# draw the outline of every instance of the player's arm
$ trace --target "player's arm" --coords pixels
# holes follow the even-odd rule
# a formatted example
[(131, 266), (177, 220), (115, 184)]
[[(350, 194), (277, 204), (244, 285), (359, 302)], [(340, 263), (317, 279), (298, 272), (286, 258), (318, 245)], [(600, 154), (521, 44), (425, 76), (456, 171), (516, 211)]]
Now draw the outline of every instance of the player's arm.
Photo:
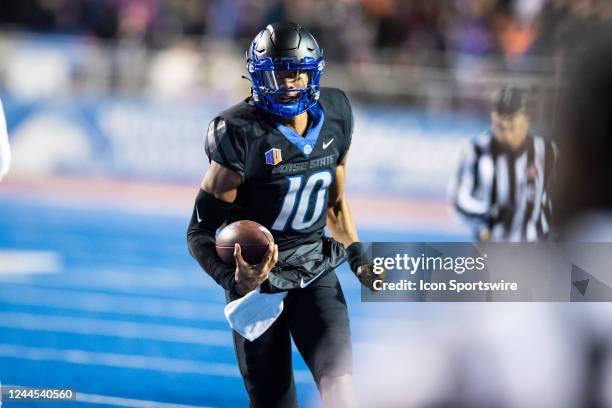
[(330, 188), (327, 212), (327, 226), (334, 238), (346, 247), (348, 247), (359, 240), (354, 221), (349, 208), (344, 192), (346, 176), (346, 169), (345, 164), (346, 160), (343, 160), (336, 168), (334, 181)]
[(278, 248), (271, 244), (262, 261), (259, 265), (249, 265), (242, 259), (240, 246), (236, 245), (235, 252), (236, 264), (235, 268), (222, 262), (216, 252), (215, 243), (215, 232), (226, 220), (237, 194), (237, 189), (243, 180), (239, 174), (211, 160), (210, 166), (202, 181), (194, 207), (187, 235), (188, 245), (190, 252), (200, 265), (218, 284), (235, 295), (241, 296), (254, 289), (267, 279), (270, 270), (278, 258)]
[(334, 182), (330, 187), (327, 210), (327, 226), (331, 233), (334, 239), (342, 243), (347, 250), (349, 265), (362, 284), (369, 288), (373, 288), (373, 282), (378, 279), (384, 279), (383, 274), (373, 274), (373, 266), (365, 253), (362, 243), (359, 240), (355, 224), (348, 205), (344, 191), (346, 176), (346, 154), (336, 168)]

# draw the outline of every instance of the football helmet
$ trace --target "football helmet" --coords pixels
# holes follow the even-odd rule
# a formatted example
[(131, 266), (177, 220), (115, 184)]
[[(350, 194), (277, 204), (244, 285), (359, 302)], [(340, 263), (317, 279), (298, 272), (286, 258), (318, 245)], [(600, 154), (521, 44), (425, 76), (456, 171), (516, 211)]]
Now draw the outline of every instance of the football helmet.
[(251, 90), (253, 99), (256, 105), (273, 114), (287, 118), (296, 116), (306, 111), (315, 105), (320, 95), (320, 79), (324, 69), (323, 51), (319, 46), (312, 34), (297, 24), (293, 23), (274, 23), (269, 25), (256, 36), (246, 53), (247, 63), (247, 70), (250, 76), (252, 85)]

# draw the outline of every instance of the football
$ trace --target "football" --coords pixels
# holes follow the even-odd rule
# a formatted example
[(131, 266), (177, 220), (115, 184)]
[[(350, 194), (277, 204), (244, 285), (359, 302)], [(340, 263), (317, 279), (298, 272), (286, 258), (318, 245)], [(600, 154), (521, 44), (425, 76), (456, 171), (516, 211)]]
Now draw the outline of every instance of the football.
[(247, 220), (241, 220), (228, 225), (220, 231), (216, 238), (216, 251), (223, 262), (229, 265), (235, 265), (234, 250), (235, 243), (239, 243), (241, 247), (242, 256), (247, 263), (253, 265), (260, 263), (270, 243), (274, 243), (272, 234), (264, 227), (256, 222)]

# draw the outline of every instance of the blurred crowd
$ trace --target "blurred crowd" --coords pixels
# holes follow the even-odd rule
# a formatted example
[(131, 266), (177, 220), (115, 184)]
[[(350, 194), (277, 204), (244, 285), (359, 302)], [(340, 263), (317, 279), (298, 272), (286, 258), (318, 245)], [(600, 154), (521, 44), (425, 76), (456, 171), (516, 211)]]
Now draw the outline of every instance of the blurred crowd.
[[(371, 103), (400, 103), (433, 111), (458, 110), (478, 114), (486, 108), (491, 91), (507, 83), (538, 91), (538, 116), (547, 116), (546, 107), (560, 76), (564, 59), (559, 57), (582, 46), (579, 35), (604, 29), (612, 19), (612, 0), (0, 0), (0, 87), (20, 96), (39, 97), (84, 90), (91, 93), (134, 92), (174, 99), (195, 99), (212, 95), (234, 100), (248, 93), (248, 83), (240, 78), (244, 73), (244, 52), (255, 34), (270, 21), (296, 21), (312, 32), (324, 48), (326, 61), (326, 84), (342, 88), (353, 97)], [(25, 76), (23, 67), (37, 67), (37, 74)]]
[(0, 27), (6, 29), (75, 34), (110, 40), (137, 40), (151, 47), (164, 47), (178, 38), (189, 36), (202, 36), (247, 41), (266, 23), (277, 20), (297, 21), (312, 31), (323, 44), (329, 58), (345, 61), (357, 61), (410, 62), (416, 60), (437, 58), (441, 55), (458, 53), (476, 56), (499, 55), (509, 57), (528, 55), (548, 56), (554, 54), (560, 45), (571, 45), (574, 31), (596, 27), (612, 17), (612, 3), (608, 0), (304, 0), (208, 0), (0, 0)]

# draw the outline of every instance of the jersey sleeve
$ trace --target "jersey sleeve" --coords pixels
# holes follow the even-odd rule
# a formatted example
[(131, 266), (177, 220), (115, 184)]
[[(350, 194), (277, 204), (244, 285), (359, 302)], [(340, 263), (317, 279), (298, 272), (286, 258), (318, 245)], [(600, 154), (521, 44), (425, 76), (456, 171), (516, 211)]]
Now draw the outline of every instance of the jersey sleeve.
[(241, 138), (240, 133), (236, 131), (231, 124), (221, 117), (216, 117), (209, 125), (205, 142), (205, 151), (209, 161), (214, 161), (223, 166), (238, 173), (243, 180), (245, 177), (246, 148)]
[(345, 126), (344, 125), (345, 137), (345, 143), (343, 151), (340, 156), (339, 162), (342, 162), (345, 158), (351, 145), (354, 126), (354, 118), (353, 111), (347, 96), (343, 91), (339, 91), (343, 98), (344, 105), (343, 108), (343, 114)]

